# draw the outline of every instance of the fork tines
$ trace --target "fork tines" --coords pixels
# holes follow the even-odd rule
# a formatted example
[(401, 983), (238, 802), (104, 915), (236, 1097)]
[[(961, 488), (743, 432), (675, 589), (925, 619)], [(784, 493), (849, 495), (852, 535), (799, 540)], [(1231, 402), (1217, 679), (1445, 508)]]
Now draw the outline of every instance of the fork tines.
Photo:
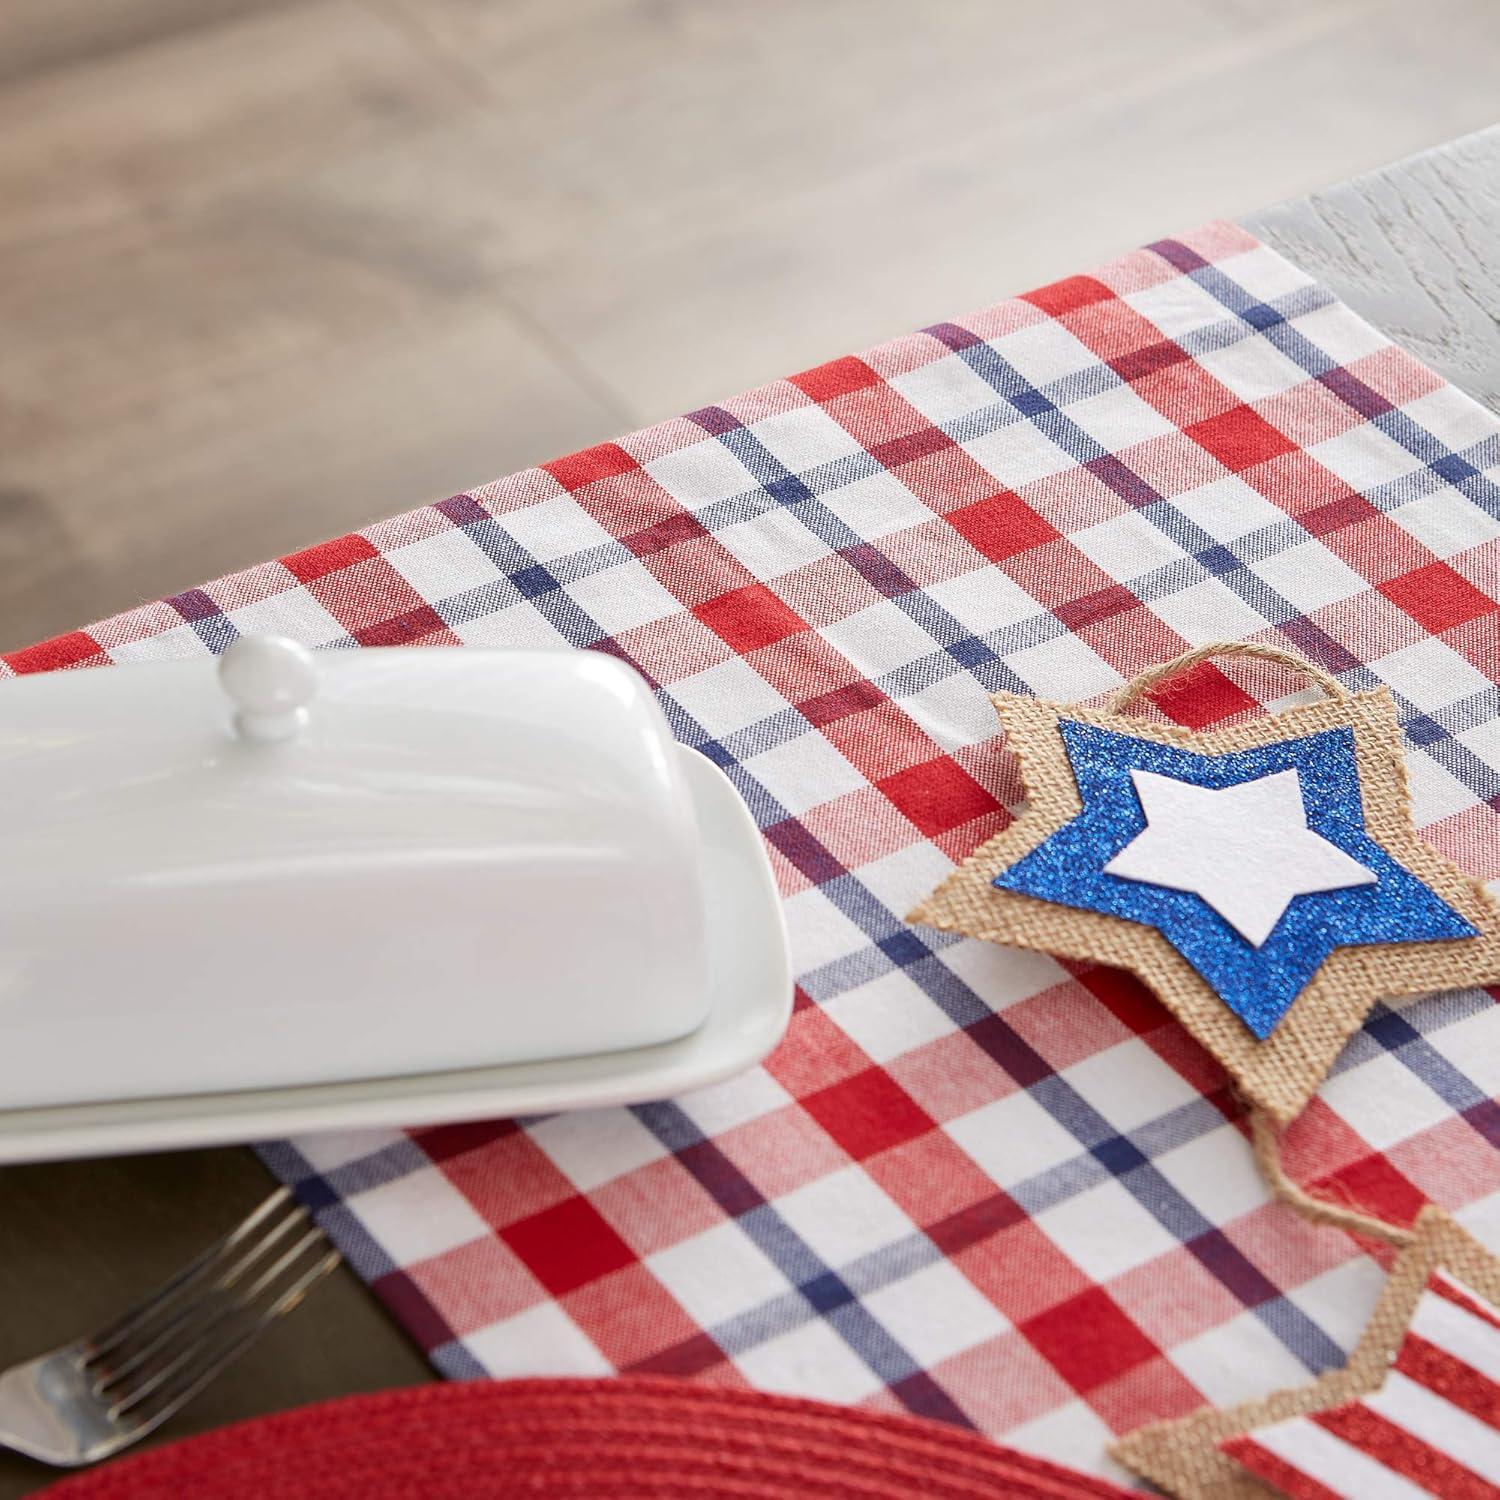
[(82, 1367), (91, 1379), (93, 1396), (106, 1405), (110, 1422), (150, 1428), (165, 1420), (240, 1353), (274, 1320), (297, 1305), (313, 1285), (337, 1265), (340, 1257), (288, 1188), (279, 1189), (241, 1224), (105, 1330), (76, 1346)]

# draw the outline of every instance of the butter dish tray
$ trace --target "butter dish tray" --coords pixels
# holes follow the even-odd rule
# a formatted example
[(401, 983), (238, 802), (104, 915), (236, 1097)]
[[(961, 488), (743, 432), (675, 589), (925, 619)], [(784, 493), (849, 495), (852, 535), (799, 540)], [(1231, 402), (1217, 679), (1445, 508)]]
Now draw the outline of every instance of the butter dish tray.
[(754, 1064), (776, 1044), (790, 1019), (792, 984), (784, 919), (760, 834), (730, 781), (705, 758), (674, 743), (648, 689), (628, 667), (595, 653), (379, 650), (309, 656), (288, 642), (249, 638), (225, 654), (220, 692), (208, 660), (65, 674), (0, 688), (0, 799), (11, 856), (0, 879), (0, 1163), (141, 1151), (616, 1105), (689, 1093)]

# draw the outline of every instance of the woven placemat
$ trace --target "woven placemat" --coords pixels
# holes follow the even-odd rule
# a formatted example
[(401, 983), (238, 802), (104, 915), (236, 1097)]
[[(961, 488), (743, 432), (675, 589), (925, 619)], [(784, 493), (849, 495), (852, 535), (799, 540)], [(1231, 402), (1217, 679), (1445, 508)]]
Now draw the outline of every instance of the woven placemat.
[(697, 1387), (671, 1378), (633, 1377), (601, 1380), (525, 1380), (428, 1386), (343, 1399), (233, 1426), (69, 1478), (44, 1492), (54, 1500), (137, 1500), (141, 1497), (191, 1497), (195, 1500), (422, 1500), (609, 1496), (611, 1500), (805, 1500), (808, 1496), (868, 1500), (1128, 1500), (1117, 1486), (1002, 1447), (947, 1425), (749, 1391)]

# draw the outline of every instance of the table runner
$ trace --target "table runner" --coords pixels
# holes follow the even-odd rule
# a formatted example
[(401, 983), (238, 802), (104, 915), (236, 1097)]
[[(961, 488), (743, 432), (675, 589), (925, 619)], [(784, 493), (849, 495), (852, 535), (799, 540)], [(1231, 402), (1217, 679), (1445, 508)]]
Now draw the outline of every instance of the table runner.
[[(1494, 419), (1238, 228), (1218, 223), (1011, 300), (8, 656), (11, 672), (216, 652), (242, 631), (280, 630), (313, 645), (569, 645), (611, 651), (650, 678), (678, 736), (728, 771), (763, 829), (785, 898), (800, 981), (789, 1037), (760, 1069), (694, 1096), (623, 1110), (270, 1144), (264, 1158), (311, 1203), (351, 1262), (447, 1376), (659, 1372), (938, 1417), (1107, 1474), (1106, 1441), (1144, 1421), (1256, 1395), (1342, 1362), (1375, 1302), (1383, 1265), (1344, 1232), (1312, 1227), (1267, 1198), (1221, 1072), (1133, 981), (907, 926), (899, 915), (1009, 816), (1020, 789), (996, 742), (989, 690), (1085, 698), (1188, 646), (1225, 636), (1290, 644), (1356, 689), (1388, 683), (1404, 717), (1417, 824), (1434, 846), (1483, 878), (1498, 875), (1500, 431)], [(1304, 1182), (1402, 1223), (1428, 1198), (1500, 1244), (1500, 1016), (1489, 993), (1466, 991), (1378, 1009), (1288, 1139), (1288, 1167)], [(1272, 681), (1232, 669), (1206, 673), (1174, 712), (1198, 726), (1256, 708)]]

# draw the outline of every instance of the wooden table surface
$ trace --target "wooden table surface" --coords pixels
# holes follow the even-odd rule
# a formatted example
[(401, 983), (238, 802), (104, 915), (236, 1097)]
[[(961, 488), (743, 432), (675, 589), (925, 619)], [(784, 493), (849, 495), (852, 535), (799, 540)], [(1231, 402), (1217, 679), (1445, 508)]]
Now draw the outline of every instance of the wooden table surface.
[[(1335, 291), (1366, 318), (1477, 399), (1500, 412), (1500, 131), (1497, 127), (1245, 219), (1245, 225)], [(249, 1150), (231, 1149), (0, 1169), (0, 1368), (103, 1322), (247, 1212), (273, 1185)], [(328, 1280), (300, 1312), (279, 1326), (166, 1430), (168, 1439), (316, 1399), (431, 1379), (427, 1364), (347, 1268)], [(32, 1493), (51, 1473), (12, 1455), (0, 1455), (0, 1500)]]

